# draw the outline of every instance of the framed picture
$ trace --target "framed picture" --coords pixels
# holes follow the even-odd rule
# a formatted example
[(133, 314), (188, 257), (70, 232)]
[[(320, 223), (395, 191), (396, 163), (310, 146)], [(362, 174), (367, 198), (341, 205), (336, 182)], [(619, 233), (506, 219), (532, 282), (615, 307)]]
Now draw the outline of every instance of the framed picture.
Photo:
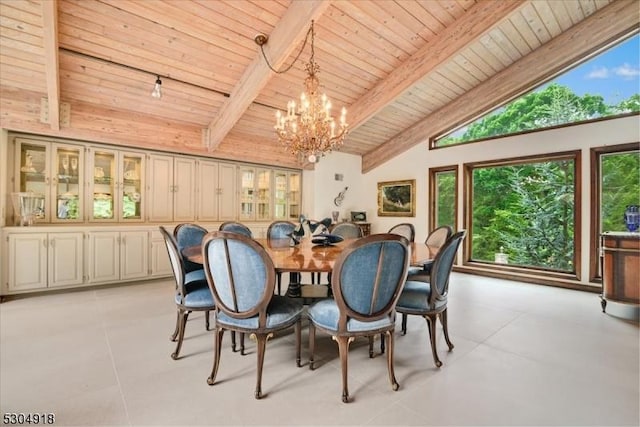
[(362, 211), (351, 211), (351, 222), (366, 222), (366, 212)]
[(396, 181), (382, 182), (378, 183), (378, 216), (415, 217), (415, 180), (405, 180), (403, 181)]

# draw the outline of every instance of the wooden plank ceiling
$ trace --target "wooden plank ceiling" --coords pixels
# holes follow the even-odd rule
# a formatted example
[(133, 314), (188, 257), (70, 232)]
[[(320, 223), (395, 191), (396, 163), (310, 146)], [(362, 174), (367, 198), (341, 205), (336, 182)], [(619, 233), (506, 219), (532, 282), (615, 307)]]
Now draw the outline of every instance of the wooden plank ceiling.
[[(290, 71), (279, 75), (269, 70), (253, 38), (259, 33), (270, 35), (265, 54), (278, 69), (291, 64), (302, 46), (311, 20), (315, 20), (315, 56), (320, 68), (319, 79), (336, 112), (346, 105), (350, 132), (341, 151), (362, 156), (365, 172), (407, 149), (472, 118), (491, 108), (528, 90), (537, 83), (638, 29), (639, 11), (636, 0), (439, 0), (412, 1), (348, 0), (144, 0), (4, 0), (0, 2), (0, 126), (8, 129), (137, 147), (157, 149), (284, 166), (302, 167), (277, 143), (274, 133), (275, 109), (283, 109), (289, 99), (299, 98), (305, 76), (304, 66), (311, 52), (308, 45)], [(157, 75), (161, 76), (163, 96), (160, 100), (149, 96)], [(41, 118), (41, 98), (48, 98), (48, 121)], [(68, 103), (71, 119), (66, 119), (59, 108)]]

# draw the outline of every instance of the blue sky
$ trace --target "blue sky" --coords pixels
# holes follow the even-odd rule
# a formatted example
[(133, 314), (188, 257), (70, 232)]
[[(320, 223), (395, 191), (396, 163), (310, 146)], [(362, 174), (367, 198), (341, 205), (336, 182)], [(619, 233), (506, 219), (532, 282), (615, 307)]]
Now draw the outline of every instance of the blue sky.
[(632, 95), (640, 92), (640, 36), (636, 35), (573, 69), (553, 81), (569, 87), (577, 94), (581, 96), (587, 93), (594, 95), (598, 94), (602, 96), (607, 104), (616, 104)]

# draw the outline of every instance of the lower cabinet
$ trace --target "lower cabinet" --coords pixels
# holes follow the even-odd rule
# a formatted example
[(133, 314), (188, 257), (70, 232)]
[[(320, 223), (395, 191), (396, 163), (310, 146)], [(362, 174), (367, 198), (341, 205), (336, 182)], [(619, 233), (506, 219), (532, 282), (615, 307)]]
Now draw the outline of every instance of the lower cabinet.
[(11, 234), (7, 236), (7, 249), (8, 269), (7, 290), (12, 291), (34, 290), (83, 284), (83, 232), (61, 232), (59, 233), (45, 233)]
[(151, 231), (150, 252), (150, 277), (161, 277), (172, 276), (173, 273), (164, 239), (160, 231), (156, 230)]
[(96, 231), (87, 233), (88, 248), (87, 253), (87, 283), (96, 283), (113, 282), (148, 277), (149, 273), (148, 260), (148, 235), (149, 231), (128, 231), (124, 232), (112, 231)]

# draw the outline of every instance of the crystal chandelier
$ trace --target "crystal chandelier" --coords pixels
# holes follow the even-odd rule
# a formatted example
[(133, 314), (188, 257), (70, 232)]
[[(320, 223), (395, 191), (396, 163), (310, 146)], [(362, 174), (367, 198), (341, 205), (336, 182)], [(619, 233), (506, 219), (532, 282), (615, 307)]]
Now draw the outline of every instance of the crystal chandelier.
[(314, 22), (312, 21), (303, 45), (294, 62), (285, 71), (277, 71), (270, 65), (264, 53), (263, 45), (267, 42), (267, 37), (261, 34), (255, 37), (256, 43), (261, 46), (263, 55), (270, 69), (277, 73), (283, 73), (289, 70), (297, 60), (311, 35), (311, 54), (309, 62), (305, 68), (308, 75), (305, 80), (305, 91), (301, 94), (299, 104), (292, 100), (287, 103), (287, 111), (283, 114), (279, 109), (276, 113), (276, 123), (274, 127), (279, 141), (292, 154), (298, 157), (299, 162), (307, 161), (314, 163), (327, 153), (342, 145), (347, 132), (348, 126), (346, 122), (346, 108), (342, 108), (339, 124), (337, 124), (331, 114), (331, 102), (324, 93), (320, 95), (318, 91), (320, 85), (318, 77), (319, 67), (315, 61), (314, 40)]

